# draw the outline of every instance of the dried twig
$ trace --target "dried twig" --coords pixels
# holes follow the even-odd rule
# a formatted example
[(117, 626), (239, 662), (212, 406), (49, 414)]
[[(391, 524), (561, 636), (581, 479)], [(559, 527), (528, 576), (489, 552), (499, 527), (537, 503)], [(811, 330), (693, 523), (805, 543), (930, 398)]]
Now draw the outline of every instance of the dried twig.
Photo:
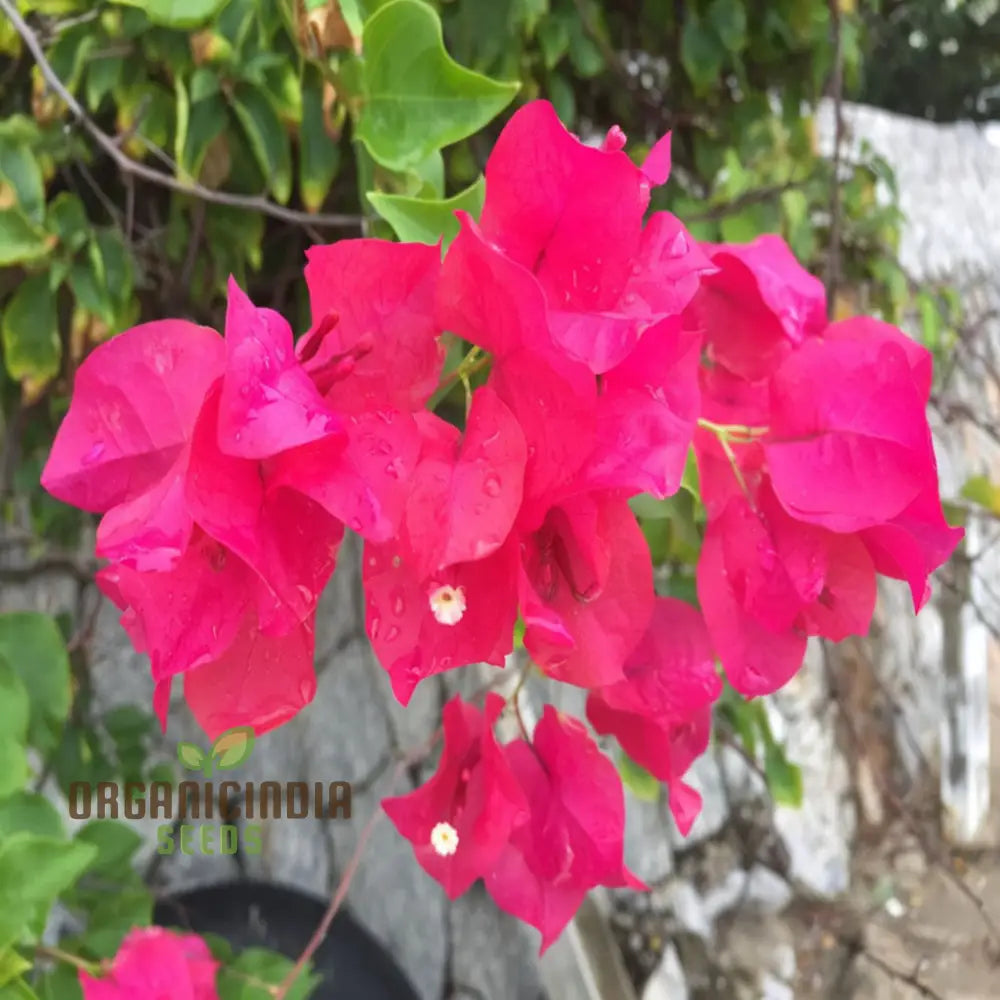
[(0, 0), (0, 10), (5, 14), (29, 50), (49, 88), (62, 99), (73, 116), (101, 150), (107, 154), (124, 174), (133, 176), (164, 188), (212, 203), (257, 212), (294, 224), (330, 227), (361, 228), (363, 216), (352, 214), (312, 214), (283, 207), (261, 196), (247, 196), (210, 189), (196, 182), (187, 182), (141, 163), (124, 153), (116, 140), (102, 131), (55, 73), (44, 52), (40, 40), (18, 11), (13, 0)]
[(843, 38), (841, 6), (838, 0), (830, 0), (829, 4), (832, 24), (834, 47), (834, 67), (832, 83), (835, 125), (834, 145), (832, 162), (833, 174), (830, 197), (830, 227), (829, 252), (827, 262), (826, 291), (830, 317), (834, 314), (836, 293), (840, 282), (841, 209), (840, 174), (842, 148), (844, 136), (844, 122), (842, 109), (843, 99)]

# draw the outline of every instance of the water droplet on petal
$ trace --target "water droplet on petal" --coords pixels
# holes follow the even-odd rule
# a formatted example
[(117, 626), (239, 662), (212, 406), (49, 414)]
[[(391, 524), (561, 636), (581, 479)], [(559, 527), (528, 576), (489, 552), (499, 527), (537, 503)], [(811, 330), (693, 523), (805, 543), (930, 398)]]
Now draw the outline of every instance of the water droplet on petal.
[(405, 609), (405, 599), (401, 590), (394, 591), (392, 607), (393, 612), (397, 617), (402, 615)]
[(392, 626), (386, 634), (385, 639), (386, 642), (392, 642), (399, 638), (400, 630), (397, 626)]
[(371, 620), (369, 627), (369, 635), (372, 640), (378, 639), (379, 630), (381, 625), (381, 618), (376, 614)]
[(495, 473), (490, 473), (485, 479), (483, 483), (483, 490), (489, 497), (499, 497), (501, 490), (501, 481), (499, 476)]
[(89, 465), (99, 460), (106, 449), (104, 442), (96, 442), (86, 453), (82, 458), (82, 464)]

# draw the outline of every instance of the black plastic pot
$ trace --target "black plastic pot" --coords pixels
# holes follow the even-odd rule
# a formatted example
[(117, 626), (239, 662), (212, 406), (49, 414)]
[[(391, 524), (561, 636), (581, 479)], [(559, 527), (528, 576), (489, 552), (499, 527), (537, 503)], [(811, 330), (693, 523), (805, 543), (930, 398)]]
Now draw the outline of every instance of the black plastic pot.
[[(301, 954), (324, 915), (327, 905), (324, 900), (290, 888), (254, 881), (235, 881), (210, 886), (163, 898), (155, 905), (154, 920), (159, 925), (218, 935), (228, 941), (237, 953), (249, 947), (264, 947), (294, 959)], [(342, 909), (333, 920), (330, 932), (314, 956), (313, 967), (322, 978), (313, 995), (314, 1000), (420, 1000), (416, 992), (382, 944)]]

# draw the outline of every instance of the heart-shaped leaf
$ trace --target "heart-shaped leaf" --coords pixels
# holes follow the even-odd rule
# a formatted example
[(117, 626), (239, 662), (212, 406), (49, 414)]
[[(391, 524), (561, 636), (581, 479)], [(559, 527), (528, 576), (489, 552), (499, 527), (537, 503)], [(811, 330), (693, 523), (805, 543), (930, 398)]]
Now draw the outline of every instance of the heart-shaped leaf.
[(392, 170), (405, 170), (418, 164), (436, 150), (456, 142), (478, 131), (509, 104), (519, 89), (519, 83), (496, 81), (456, 64), (444, 49), (440, 19), (434, 9), (419, 0), (395, 0), (378, 9), (365, 24), (363, 34), (364, 68), (363, 99), (356, 132), (376, 160)]

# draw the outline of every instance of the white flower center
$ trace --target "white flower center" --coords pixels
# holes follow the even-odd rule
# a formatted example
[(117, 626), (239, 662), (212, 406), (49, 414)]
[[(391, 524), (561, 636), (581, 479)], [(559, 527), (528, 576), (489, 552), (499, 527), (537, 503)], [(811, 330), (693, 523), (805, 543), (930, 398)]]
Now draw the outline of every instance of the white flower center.
[(441, 624), (451, 626), (461, 621), (467, 608), (464, 588), (460, 586), (456, 588), (449, 585), (442, 585), (429, 594), (429, 605), (436, 620)]
[(455, 828), (447, 822), (440, 822), (432, 829), (430, 840), (433, 847), (440, 856), (451, 856), (456, 852), (459, 842), (459, 837)]

